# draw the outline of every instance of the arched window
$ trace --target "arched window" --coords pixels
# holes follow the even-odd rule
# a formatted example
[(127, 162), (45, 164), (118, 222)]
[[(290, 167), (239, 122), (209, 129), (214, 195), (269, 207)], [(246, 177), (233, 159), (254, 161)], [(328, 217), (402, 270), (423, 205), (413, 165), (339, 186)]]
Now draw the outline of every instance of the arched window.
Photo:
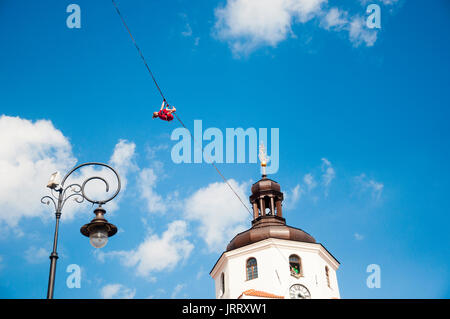
[(257, 262), (255, 258), (250, 258), (247, 260), (246, 267), (247, 280), (251, 280), (259, 277), (258, 276)]
[(330, 282), (329, 271), (329, 270), (328, 266), (325, 266), (325, 269), (326, 279), (328, 287), (332, 288), (331, 287)]
[(301, 264), (301, 260), (299, 256), (293, 254), (289, 256), (289, 261), (290, 271), (291, 275), (296, 277), (300, 277), (303, 275), (302, 270)]
[(225, 280), (224, 273), (222, 273), (221, 276), (221, 284), (222, 296), (225, 292)]

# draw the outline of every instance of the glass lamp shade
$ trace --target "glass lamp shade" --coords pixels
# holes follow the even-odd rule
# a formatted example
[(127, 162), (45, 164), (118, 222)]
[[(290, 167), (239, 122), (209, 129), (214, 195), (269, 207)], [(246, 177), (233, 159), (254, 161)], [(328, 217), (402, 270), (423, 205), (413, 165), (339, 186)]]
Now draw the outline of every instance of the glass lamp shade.
[(90, 242), (93, 247), (97, 248), (101, 248), (103, 247), (107, 244), (108, 240), (108, 233), (105, 228), (101, 227), (103, 228), (98, 227), (91, 232), (89, 236)]
[(117, 232), (117, 227), (114, 225), (109, 223), (103, 216), (106, 212), (102, 207), (98, 207), (94, 212), (97, 216), (89, 223), (84, 225), (80, 228), (80, 232), (85, 236), (89, 237), (91, 245), (96, 248), (100, 248), (104, 247), (107, 243), (109, 237), (114, 236)]

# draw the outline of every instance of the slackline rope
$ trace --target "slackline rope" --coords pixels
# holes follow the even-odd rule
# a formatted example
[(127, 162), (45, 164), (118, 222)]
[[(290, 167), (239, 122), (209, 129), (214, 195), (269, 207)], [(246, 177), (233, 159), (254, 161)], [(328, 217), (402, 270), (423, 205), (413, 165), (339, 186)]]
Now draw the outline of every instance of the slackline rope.
[[(115, 1), (113, 0), (112, 1), (117, 13), (118, 14), (132, 41), (137, 50), (147, 69), (155, 85), (164, 101), (167, 101), (162, 91), (157, 82), (155, 77), (148, 64), (141, 50), (137, 44), (118, 7)], [(213, 161), (211, 163), (218, 173), (240, 201), (246, 209), (250, 215), (253, 215), (250, 210), (228, 181), (220, 171), (217, 167)], [(195, 145), (196, 141), (190, 131), (181, 120), (175, 112), (173, 113), (182, 126), (188, 131)]]

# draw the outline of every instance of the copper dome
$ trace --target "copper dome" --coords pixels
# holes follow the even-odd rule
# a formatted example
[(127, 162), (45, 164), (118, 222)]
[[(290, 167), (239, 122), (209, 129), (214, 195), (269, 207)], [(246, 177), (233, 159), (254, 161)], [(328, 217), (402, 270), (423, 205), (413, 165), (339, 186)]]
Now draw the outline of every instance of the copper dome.
[(236, 235), (227, 246), (227, 251), (233, 250), (259, 241), (270, 238), (283, 239), (287, 240), (311, 243), (316, 243), (315, 239), (312, 236), (300, 229), (286, 225), (284, 218), (276, 216), (259, 216), (257, 219), (253, 220), (251, 228)]
[(262, 191), (273, 191), (280, 192), (281, 190), (280, 184), (272, 180), (267, 178), (263, 178), (257, 182), (252, 185), (251, 190), (252, 194), (255, 194)]

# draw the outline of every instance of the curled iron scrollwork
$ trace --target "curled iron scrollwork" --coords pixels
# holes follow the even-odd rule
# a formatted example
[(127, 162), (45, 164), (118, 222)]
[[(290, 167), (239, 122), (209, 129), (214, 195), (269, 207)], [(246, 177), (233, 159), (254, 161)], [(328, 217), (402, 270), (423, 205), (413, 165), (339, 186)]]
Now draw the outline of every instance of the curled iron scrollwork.
[[(67, 200), (73, 198), (77, 203), (81, 203), (85, 200), (94, 204), (103, 205), (115, 198), (121, 190), (121, 182), (118, 173), (110, 166), (106, 164), (97, 162), (90, 162), (76, 166), (65, 175), (57, 189), (51, 189), (51, 196), (48, 195), (41, 198), (41, 203), (49, 205), (50, 203), (54, 203), (55, 211), (60, 213)], [(64, 184), (68, 178), (72, 173), (85, 166), (102, 166), (112, 171), (117, 179), (117, 189), (110, 197), (100, 200), (93, 199), (87, 196), (85, 190), (87, 183), (93, 180), (100, 180), (105, 184), (106, 192), (109, 192), (110, 186), (108, 182), (105, 178), (98, 176), (93, 176), (88, 178), (81, 183), (81, 185), (77, 183), (73, 183), (65, 187)], [(55, 194), (56, 191), (59, 194)]]

